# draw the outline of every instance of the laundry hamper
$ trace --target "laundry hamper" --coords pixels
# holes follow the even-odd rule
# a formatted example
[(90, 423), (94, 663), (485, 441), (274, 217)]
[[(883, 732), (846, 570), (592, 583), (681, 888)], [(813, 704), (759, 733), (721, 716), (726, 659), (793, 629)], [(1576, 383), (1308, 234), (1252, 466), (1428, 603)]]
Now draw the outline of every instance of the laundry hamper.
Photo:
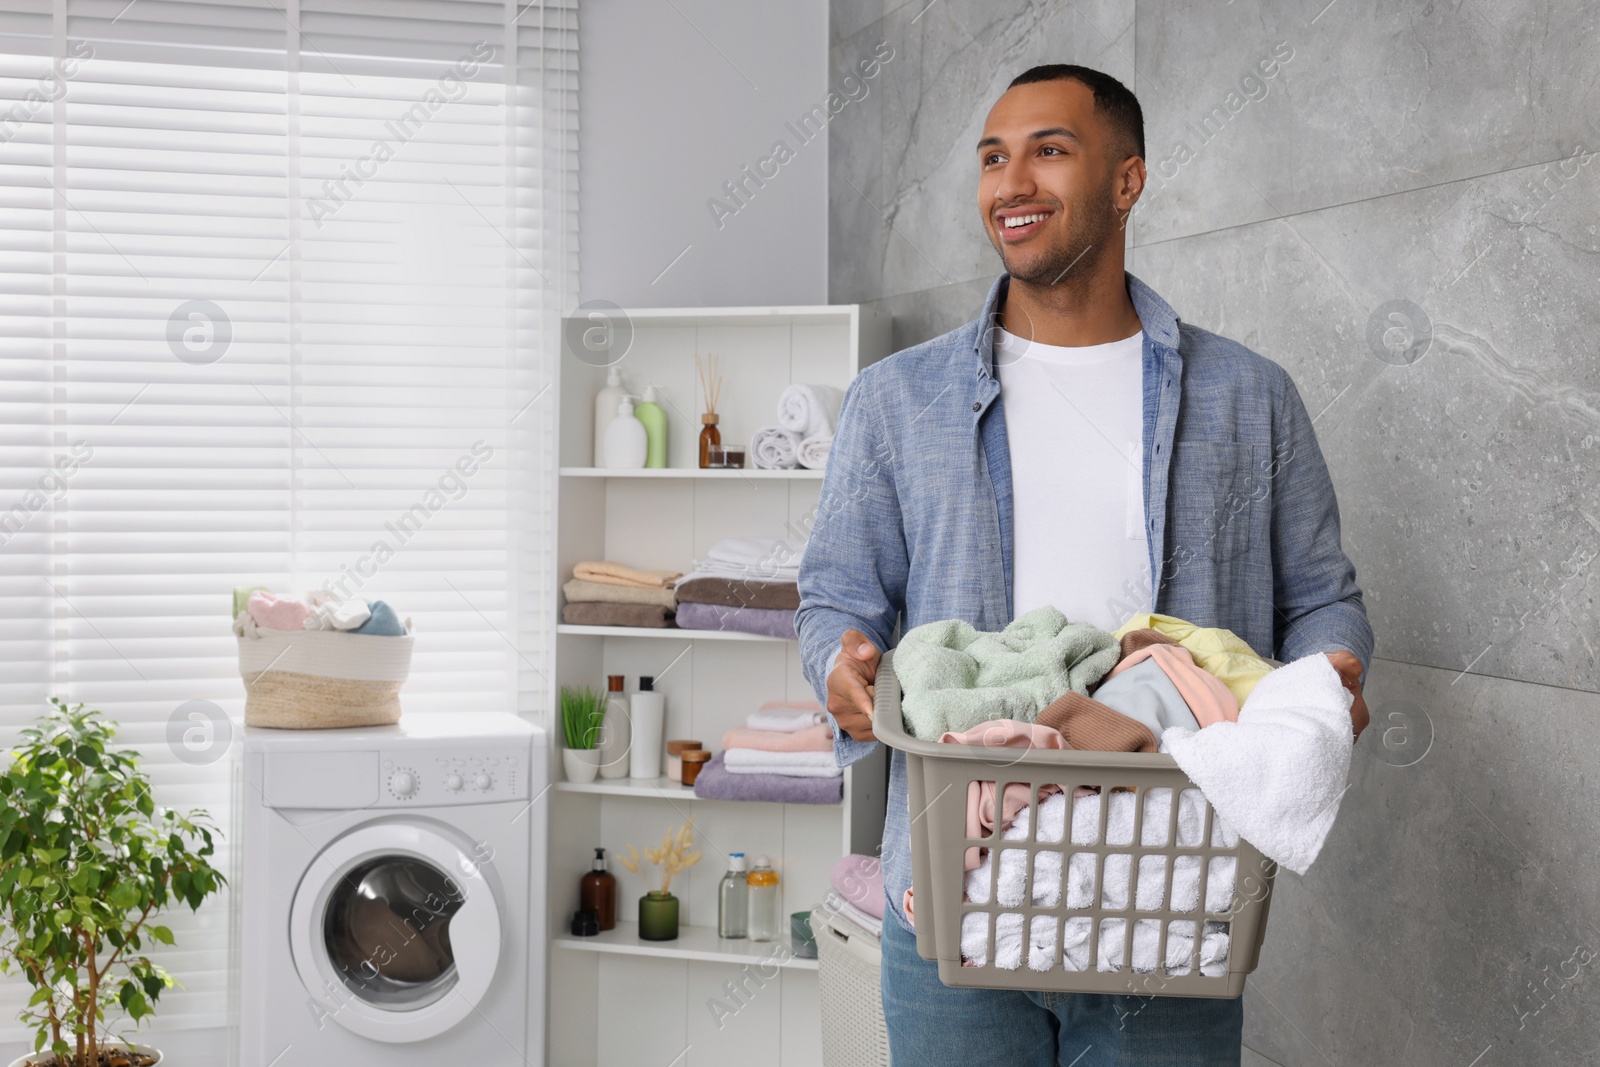
[(812, 911), (810, 920), (818, 951), (820, 1007), (824, 1067), (890, 1067), (886, 1025), (881, 1000), (881, 948), (879, 942), (857, 931), (852, 924), (831, 922), (829, 913), (821, 906)]
[(246, 687), (245, 723), (249, 726), (301, 729), (331, 728), (392, 724), (401, 719), (399, 692), (408, 675), (414, 639), (409, 633), (403, 636), (364, 635), (337, 631), (284, 631), (256, 627), (253, 635), (238, 635), (240, 672)]
[[(949, 744), (914, 738), (905, 731), (892, 650), (883, 656), (876, 677), (873, 729), (877, 738), (907, 756), (916, 943), (922, 959), (938, 960), (940, 979), (947, 986), (1042, 991), (1237, 998), (1259, 959), (1276, 867), (1251, 845), (1222, 831), (1209, 804), (1172, 758), (1162, 754), (1007, 748)], [(968, 785), (993, 781), (997, 807), (1008, 783), (1027, 786), (1029, 826), (1025, 839), (967, 836)], [(1060, 839), (1040, 841), (1040, 788), (1058, 785), (1066, 795), (1067, 815)], [(986, 904), (966, 900), (964, 855), (973, 845), (989, 850)], [(1132, 816), (1131, 835), (1106, 842), (1112, 808)], [(1004, 900), (996, 884), (1005, 868), (1022, 874), (1022, 891)], [(965, 923), (971, 948), (983, 947), (982, 965), (964, 965), (961, 947)], [(1041, 873), (1060, 880), (1081, 871), (1087, 894), (1036, 877)], [(1084, 821), (1084, 835), (1072, 831), (1079, 802), (1099, 814)], [(996, 952), (1002, 935), (1020, 950), (1015, 961)], [(1203, 960), (1203, 949), (1225, 949), (1225, 959)], [(1184, 898), (1173, 892), (1177, 872), (1184, 871)], [(1179, 828), (1180, 810), (1188, 812), (1187, 834)], [(1112, 871), (1125, 871), (1118, 895)]]

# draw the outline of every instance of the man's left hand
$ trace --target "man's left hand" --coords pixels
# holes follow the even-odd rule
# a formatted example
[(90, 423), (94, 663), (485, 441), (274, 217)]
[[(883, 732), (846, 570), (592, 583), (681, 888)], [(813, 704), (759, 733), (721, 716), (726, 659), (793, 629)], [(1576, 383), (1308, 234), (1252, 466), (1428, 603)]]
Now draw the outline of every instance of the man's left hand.
[(1369, 725), (1370, 715), (1363, 694), (1360, 679), (1362, 668), (1360, 661), (1349, 651), (1326, 652), (1327, 658), (1339, 674), (1344, 685), (1353, 694), (1354, 700), (1350, 711), (1353, 730), (1353, 741), (1358, 740), (1361, 733)]

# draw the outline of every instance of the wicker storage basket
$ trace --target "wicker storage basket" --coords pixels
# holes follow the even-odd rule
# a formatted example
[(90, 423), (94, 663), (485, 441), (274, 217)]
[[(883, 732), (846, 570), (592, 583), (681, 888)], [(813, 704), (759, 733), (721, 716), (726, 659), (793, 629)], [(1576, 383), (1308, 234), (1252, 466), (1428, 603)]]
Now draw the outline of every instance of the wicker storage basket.
[[(1070, 992), (1209, 997), (1238, 997), (1260, 954), (1276, 867), (1244, 840), (1222, 845), (1211, 807), (1169, 755), (984, 747), (915, 739), (905, 731), (892, 650), (883, 656), (876, 676), (873, 730), (879, 740), (906, 754), (918, 955), (938, 962), (941, 981), (947, 986)], [(994, 782), (997, 803), (1006, 783), (1028, 785), (1030, 825), (1026, 840), (966, 837), (968, 786), (975, 782)], [(1059, 840), (1038, 841), (1039, 789), (1059, 785), (1071, 800), (1075, 787), (1094, 789), (1099, 831), (1086, 841), (1069, 832)], [(993, 879), (1011, 849), (1023, 865), (1025, 888), (1017, 901), (1005, 902), (991, 882), (985, 904), (966, 900), (964, 854), (971, 845), (995, 850), (987, 865)], [(1068, 888), (1061, 885), (1054, 908), (1034, 904), (1040, 854), (1051, 852), (1061, 879), (1070, 870), (1067, 856), (1081, 856), (1091, 871), (1087, 907), (1068, 907)], [(1132, 792), (1132, 837), (1107, 843), (1108, 814), (1114, 793)], [(986, 966), (962, 965), (962, 923), (983, 924)], [(1203, 973), (1200, 950), (1208, 937), (1226, 935), (1226, 970)], [(1198, 880), (1194, 907), (1177, 910), (1172, 882), (1180, 864)], [(1013, 966), (995, 951), (1002, 915), (1022, 944), (1022, 959)], [(1139, 910), (1133, 886), (1148, 870), (1163, 882), (1155, 906)], [(1121, 902), (1106, 899), (1108, 863), (1128, 865), (1127, 892)], [(1203, 809), (1200, 832), (1186, 842), (1178, 828), (1181, 793), (1192, 811)], [(1218, 861), (1234, 860), (1232, 894), (1206, 892)], [(1149, 792), (1167, 789), (1164, 823), (1144, 827)], [(1087, 954), (1069, 962), (1064, 950), (1069, 936), (1088, 935)], [(1193, 946), (1180, 962), (1170, 958), (1169, 934), (1187, 938)], [(1157, 940), (1140, 969), (1137, 938), (1153, 933)], [(1049, 967), (1034, 970), (1034, 945)], [(1222, 894), (1228, 904), (1213, 909)], [(1143, 844), (1151, 836), (1163, 843)]]
[(889, 1067), (889, 1050), (880, 986), (881, 950), (879, 942), (857, 932), (849, 922), (831, 923), (828, 912), (820, 907), (813, 910), (810, 921), (817, 945), (819, 969), (819, 987), (824, 1067)]
[(238, 636), (240, 671), (246, 686), (245, 724), (249, 726), (307, 729), (393, 724), (401, 719), (399, 692), (408, 675), (414, 638), (409, 634), (402, 636), (363, 635), (336, 631), (285, 631), (257, 628), (255, 637)]

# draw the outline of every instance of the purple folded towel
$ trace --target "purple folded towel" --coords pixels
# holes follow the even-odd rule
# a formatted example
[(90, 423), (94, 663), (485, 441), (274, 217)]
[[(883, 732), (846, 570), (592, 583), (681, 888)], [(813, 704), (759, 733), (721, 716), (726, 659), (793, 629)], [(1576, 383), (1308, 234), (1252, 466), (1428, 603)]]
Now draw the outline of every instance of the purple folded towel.
[(766, 636), (793, 640), (797, 639), (794, 623), (795, 612), (788, 610), (722, 606), (699, 603), (680, 602), (677, 607), (676, 621), (678, 628), (746, 632)]
[(825, 778), (794, 777), (772, 774), (735, 775), (725, 771), (722, 754), (718, 753), (700, 770), (694, 785), (695, 796), (706, 799), (804, 804), (836, 804), (842, 802), (843, 777)]

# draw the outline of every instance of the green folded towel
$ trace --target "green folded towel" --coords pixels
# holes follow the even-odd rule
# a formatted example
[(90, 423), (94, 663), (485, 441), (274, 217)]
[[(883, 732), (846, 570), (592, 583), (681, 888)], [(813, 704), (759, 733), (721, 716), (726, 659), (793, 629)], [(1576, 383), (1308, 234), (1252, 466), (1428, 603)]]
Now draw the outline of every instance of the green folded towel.
[(894, 668), (902, 690), (902, 710), (907, 730), (916, 738), (936, 740), (946, 731), (963, 731), (986, 721), (1007, 718), (1032, 723), (1043, 709), (1069, 690), (1087, 696), (1088, 690), (1112, 669), (1120, 657), (1119, 642), (1108, 633), (1087, 623), (1070, 623), (1058, 609), (1048, 605), (1026, 613), (997, 633), (981, 632), (962, 620), (949, 620), (922, 625), (905, 633), (895, 650)]

